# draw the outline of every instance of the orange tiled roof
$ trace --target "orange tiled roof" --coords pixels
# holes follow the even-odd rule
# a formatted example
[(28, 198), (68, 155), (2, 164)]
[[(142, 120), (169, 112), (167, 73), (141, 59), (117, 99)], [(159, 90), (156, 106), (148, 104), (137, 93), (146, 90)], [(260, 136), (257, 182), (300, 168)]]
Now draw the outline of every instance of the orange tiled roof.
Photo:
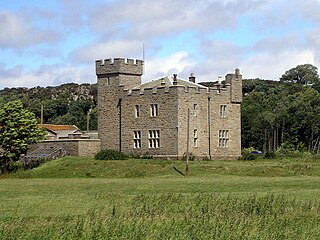
[(78, 130), (78, 128), (74, 125), (63, 125), (47, 124), (43, 124), (41, 125), (40, 123), (40, 127), (41, 126), (52, 131), (60, 131), (71, 130), (69, 131), (74, 130)]

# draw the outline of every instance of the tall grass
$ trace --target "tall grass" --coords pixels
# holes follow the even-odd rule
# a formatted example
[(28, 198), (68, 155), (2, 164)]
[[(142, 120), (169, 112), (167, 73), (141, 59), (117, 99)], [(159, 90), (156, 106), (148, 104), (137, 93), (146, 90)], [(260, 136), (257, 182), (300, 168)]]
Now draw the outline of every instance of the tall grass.
[[(11, 175), (0, 174), (0, 179), (5, 178), (131, 178), (154, 177), (158, 176), (165, 177), (182, 177), (178, 172), (174, 170), (175, 168), (181, 172), (185, 172), (185, 162), (182, 161), (145, 159), (131, 159), (119, 161), (115, 160), (103, 161), (85, 157), (72, 157), (68, 156), (63, 158), (46, 163), (37, 168), (26, 171), (19, 171)], [(191, 161), (189, 164), (189, 176), (212, 176), (216, 174), (221, 175), (253, 176), (266, 177), (311, 176), (320, 176), (320, 159), (315, 157), (309, 158), (263, 159), (251, 161)]]
[(0, 235), (5, 239), (320, 239), (320, 202), (303, 202), (280, 195), (269, 194), (262, 196), (252, 195), (244, 197), (230, 196), (215, 194), (182, 194), (172, 193), (170, 194), (143, 194), (120, 200), (105, 206), (99, 206), (88, 211), (85, 215), (41, 218), (24, 218), (16, 219), (8, 223), (0, 223)]
[(320, 239), (320, 161), (316, 159), (301, 158), (268, 160), (262, 159), (251, 161), (191, 161), (189, 167), (189, 177), (184, 177), (173, 168), (184, 171), (185, 163), (181, 161), (161, 161), (150, 159), (132, 159), (120, 161), (100, 161), (89, 158), (77, 158), (68, 157), (50, 162), (29, 171), (0, 176), (0, 239), (209, 239)]

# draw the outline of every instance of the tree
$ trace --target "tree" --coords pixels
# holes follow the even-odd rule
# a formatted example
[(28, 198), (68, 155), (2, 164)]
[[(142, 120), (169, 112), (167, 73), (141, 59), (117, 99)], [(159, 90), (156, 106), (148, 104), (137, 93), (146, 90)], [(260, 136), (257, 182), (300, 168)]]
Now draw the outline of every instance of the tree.
[[(315, 89), (315, 84), (311, 87), (300, 84), (292, 83), (259, 81), (255, 80), (249, 80), (246, 87), (248, 91), (245, 93), (241, 107), (242, 127), (242, 147), (253, 147), (260, 150), (267, 151), (274, 151), (283, 146), (285, 147), (290, 146), (292, 150), (307, 151), (315, 154), (320, 153), (320, 92)], [(254, 88), (249, 87), (254, 85)]]
[(290, 132), (287, 134), (296, 138), (296, 142), (290, 142), (294, 144), (302, 143), (306, 146), (310, 152), (318, 152), (320, 141), (320, 114), (319, 116), (320, 108), (320, 93), (312, 88), (308, 88), (303, 91), (295, 94), (292, 99), (288, 109), (289, 113), (290, 129)]
[(19, 100), (15, 100), (4, 105), (0, 110), (0, 143), (3, 150), (3, 155), (1, 160), (0, 167), (8, 171), (9, 163), (18, 161), (21, 155), (26, 153), (29, 145), (36, 143), (41, 140), (44, 136), (44, 129), (39, 128), (35, 115), (31, 112), (24, 108), (22, 102)]
[(301, 84), (314, 84), (319, 82), (319, 78), (318, 71), (317, 67), (314, 66), (310, 64), (305, 64), (303, 65), (299, 65), (287, 71), (281, 76), (280, 81), (285, 82), (295, 82)]

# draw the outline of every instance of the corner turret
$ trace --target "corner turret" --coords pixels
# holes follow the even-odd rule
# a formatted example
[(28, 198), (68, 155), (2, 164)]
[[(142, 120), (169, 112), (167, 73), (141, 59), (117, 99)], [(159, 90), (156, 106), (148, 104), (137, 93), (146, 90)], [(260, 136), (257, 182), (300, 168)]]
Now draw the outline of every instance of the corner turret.
[(234, 103), (241, 103), (242, 101), (242, 74), (241, 76), (240, 71), (237, 67), (234, 74), (227, 74), (225, 79), (227, 84), (230, 84), (230, 90), (231, 102)]

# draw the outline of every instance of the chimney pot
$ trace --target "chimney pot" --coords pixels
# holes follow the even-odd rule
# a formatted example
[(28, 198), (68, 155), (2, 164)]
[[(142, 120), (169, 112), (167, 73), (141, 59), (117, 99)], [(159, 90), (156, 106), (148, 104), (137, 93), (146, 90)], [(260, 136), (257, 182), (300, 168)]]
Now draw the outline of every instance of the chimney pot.
[(177, 74), (173, 74), (173, 85), (177, 85)]
[(196, 76), (195, 78), (194, 73), (191, 73), (189, 77), (189, 81), (195, 83), (195, 82)]

